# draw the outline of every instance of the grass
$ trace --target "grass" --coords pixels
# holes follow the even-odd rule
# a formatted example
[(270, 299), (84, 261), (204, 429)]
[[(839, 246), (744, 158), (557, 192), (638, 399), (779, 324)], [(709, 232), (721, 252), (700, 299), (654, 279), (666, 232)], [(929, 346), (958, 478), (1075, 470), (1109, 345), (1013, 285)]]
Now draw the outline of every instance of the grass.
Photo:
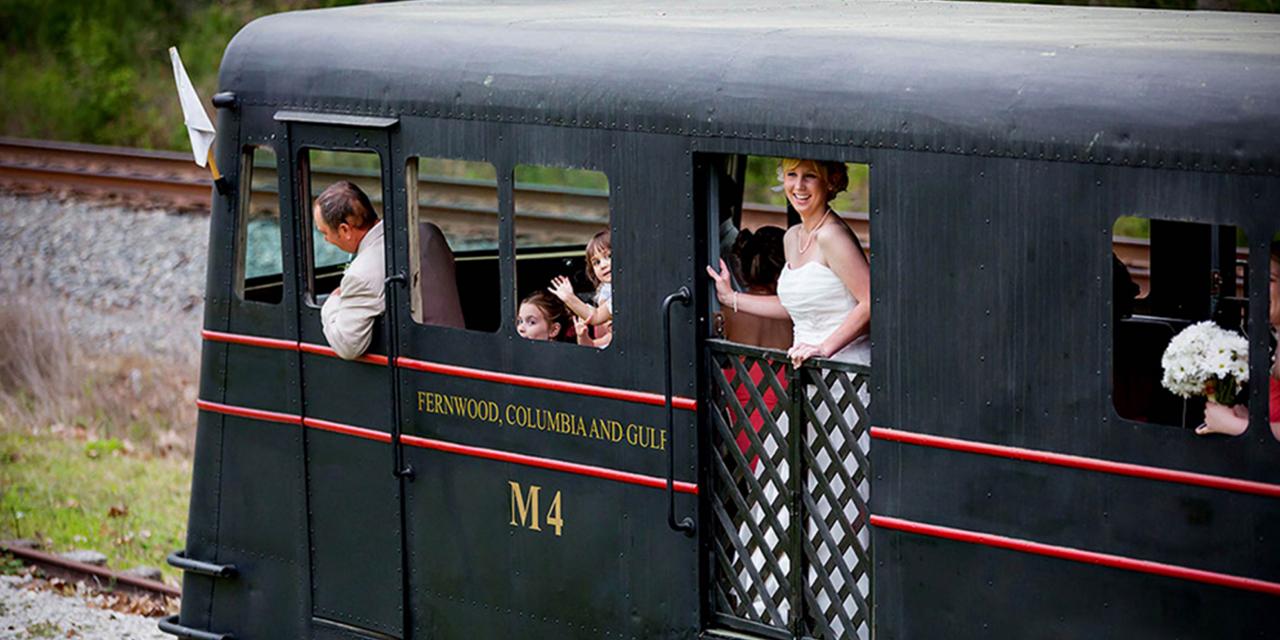
[(34, 301), (42, 296), (18, 294), (12, 303), (0, 307), (0, 323), (8, 328), (0, 333), (0, 538), (32, 538), (41, 541), (48, 552), (90, 548), (106, 555), (112, 568), (125, 569), (141, 564), (156, 566), (175, 579), (179, 574), (164, 564), (165, 555), (183, 545), (190, 479), (190, 451), (194, 424), (195, 366), (128, 355), (91, 352), (67, 329), (60, 314)]
[(175, 581), (181, 575), (163, 562), (168, 553), (185, 544), (185, 526), (190, 487), (190, 461), (154, 456), (149, 453), (129, 452), (119, 439), (90, 440), (86, 431), (74, 430), (58, 434), (45, 431), (38, 434), (0, 433), (0, 538), (33, 538), (42, 542), (46, 551), (59, 552), (74, 549), (93, 549), (108, 555), (110, 568), (120, 570), (143, 564), (160, 568)]

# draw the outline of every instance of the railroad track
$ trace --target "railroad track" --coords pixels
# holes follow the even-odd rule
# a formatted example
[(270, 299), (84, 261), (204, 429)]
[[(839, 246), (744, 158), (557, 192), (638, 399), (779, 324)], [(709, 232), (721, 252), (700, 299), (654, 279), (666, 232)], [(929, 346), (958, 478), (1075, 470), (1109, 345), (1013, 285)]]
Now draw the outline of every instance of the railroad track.
[[(198, 213), (208, 212), (213, 186), (208, 171), (195, 165), (186, 153), (0, 137), (0, 188), (22, 193), (59, 192), (133, 205)], [(515, 193), (518, 233), (552, 241), (568, 241), (588, 237), (608, 221), (608, 195), (580, 190), (540, 188), (516, 188)], [(418, 183), (420, 213), (436, 222), (450, 237), (493, 233), (497, 226), (496, 197), (491, 186), (479, 181), (425, 175)], [(313, 170), (313, 191), (338, 180), (350, 180), (363, 187), (380, 210), (380, 178), (376, 171), (331, 168)], [(1116, 237), (1113, 249), (1145, 292), (1149, 279), (1149, 246), (1146, 240)], [(249, 204), (255, 210), (273, 210), (278, 204), (277, 178), (274, 166), (255, 166)], [(765, 225), (785, 226), (785, 207), (747, 202), (743, 208), (743, 224), (749, 228)], [(871, 242), (868, 214), (854, 212), (843, 216), (867, 246)]]
[(109, 570), (105, 568), (74, 561), (54, 555), (27, 548), (0, 544), (0, 553), (11, 555), (27, 564), (37, 566), (47, 575), (60, 578), (69, 582), (85, 582), (103, 590), (128, 592), (137, 595), (172, 598), (181, 598), (181, 589), (158, 582)]

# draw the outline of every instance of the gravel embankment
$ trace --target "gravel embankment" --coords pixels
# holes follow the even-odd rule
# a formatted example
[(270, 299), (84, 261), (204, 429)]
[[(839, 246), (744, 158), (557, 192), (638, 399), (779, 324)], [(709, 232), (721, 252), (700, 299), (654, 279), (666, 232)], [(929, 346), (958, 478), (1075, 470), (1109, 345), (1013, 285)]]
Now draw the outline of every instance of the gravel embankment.
[(121, 353), (141, 353), (194, 361), (198, 356), (209, 221), (207, 216), (150, 211), (0, 194), (0, 298), (23, 296), (46, 302), (62, 313), (70, 332), (91, 346)]
[(19, 640), (42, 638), (75, 638), (79, 640), (172, 640), (171, 636), (161, 633), (154, 619), (95, 608), (81, 598), (28, 589), (23, 586), (31, 578), (16, 576), (0, 576), (0, 638)]
[[(107, 354), (166, 359), (193, 371), (198, 361), (203, 310), (203, 290), (209, 222), (206, 216), (135, 210), (77, 202), (0, 194), (0, 306), (22, 300), (55, 310), (82, 348)], [(0, 576), (0, 639), (63, 638), (114, 640), (171, 638), (159, 632), (156, 620), (91, 607), (83, 598), (22, 588), (23, 577)]]

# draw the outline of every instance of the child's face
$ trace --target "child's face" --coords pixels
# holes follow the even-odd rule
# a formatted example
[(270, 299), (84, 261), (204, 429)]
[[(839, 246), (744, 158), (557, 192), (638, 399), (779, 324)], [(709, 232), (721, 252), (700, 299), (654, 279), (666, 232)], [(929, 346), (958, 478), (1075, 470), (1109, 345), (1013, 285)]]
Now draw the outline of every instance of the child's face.
[(534, 340), (550, 340), (558, 335), (560, 331), (560, 323), (549, 323), (539, 308), (531, 303), (524, 303), (519, 306), (516, 327), (518, 334), (524, 338)]
[(611, 283), (611, 249), (605, 249), (594, 254), (591, 258), (591, 267), (598, 281), (602, 283)]

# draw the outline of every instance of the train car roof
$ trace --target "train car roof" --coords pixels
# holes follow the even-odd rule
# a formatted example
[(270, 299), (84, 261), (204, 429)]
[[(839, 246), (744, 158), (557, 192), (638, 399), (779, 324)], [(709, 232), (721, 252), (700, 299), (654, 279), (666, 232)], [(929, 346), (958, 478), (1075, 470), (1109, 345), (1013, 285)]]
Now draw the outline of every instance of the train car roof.
[(856, 3), (608, 2), (491, 3), (411, 2), (285, 13), (255, 20), (228, 45), (220, 75), (221, 90), (234, 92), (242, 104), (368, 115), (413, 115), (767, 140), (823, 143), (1276, 175), (1280, 170), (1280, 16), (998, 4), (864, 0)]

